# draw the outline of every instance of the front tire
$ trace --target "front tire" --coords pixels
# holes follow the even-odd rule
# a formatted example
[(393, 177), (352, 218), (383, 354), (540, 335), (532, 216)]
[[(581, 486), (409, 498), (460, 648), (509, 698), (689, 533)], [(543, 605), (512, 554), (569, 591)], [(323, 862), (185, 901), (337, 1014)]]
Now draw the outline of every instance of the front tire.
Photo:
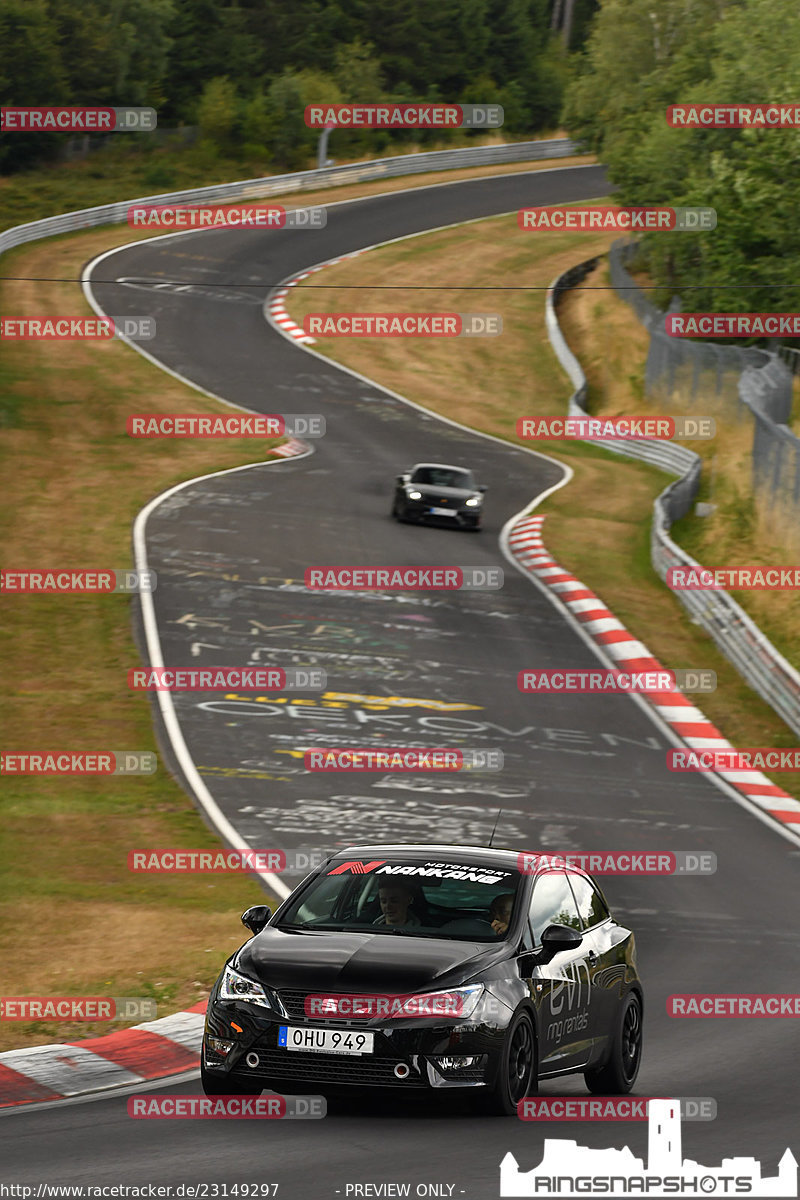
[(209, 1071), (202, 1064), (200, 1070), (202, 1088), (207, 1097), (243, 1095), (260, 1095), (263, 1090), (263, 1085), (259, 1085), (253, 1081), (240, 1079), (226, 1074)]
[(504, 1042), (500, 1064), (494, 1085), (479, 1097), (480, 1109), (489, 1115), (517, 1116), (517, 1102), (538, 1091), (538, 1072), (536, 1046), (533, 1024), (527, 1012), (523, 1011), (517, 1014), (510, 1025)]
[(602, 1068), (585, 1072), (584, 1077), (588, 1089), (592, 1094), (607, 1095), (626, 1094), (630, 1092), (638, 1075), (642, 1049), (642, 1002), (637, 992), (630, 992), (620, 1011), (608, 1061)]

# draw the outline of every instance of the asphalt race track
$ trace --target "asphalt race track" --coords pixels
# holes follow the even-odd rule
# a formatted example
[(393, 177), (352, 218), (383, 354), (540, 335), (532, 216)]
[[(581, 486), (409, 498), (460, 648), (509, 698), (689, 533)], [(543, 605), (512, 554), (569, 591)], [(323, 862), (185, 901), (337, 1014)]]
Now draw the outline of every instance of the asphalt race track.
[[(254, 846), (327, 850), (357, 840), (389, 838), (479, 842), (488, 839), (499, 806), (498, 843), (522, 848), (713, 851), (719, 870), (709, 877), (601, 879), (614, 912), (635, 928), (646, 995), (644, 1056), (636, 1094), (716, 1098), (717, 1121), (683, 1124), (684, 1153), (710, 1166), (731, 1155), (754, 1155), (771, 1176), (786, 1146), (797, 1142), (798, 1043), (792, 1020), (669, 1020), (665, 1000), (676, 991), (794, 993), (800, 967), (797, 890), (800, 850), (700, 776), (675, 777), (665, 767), (666, 737), (630, 698), (521, 695), (515, 683), (520, 668), (593, 667), (594, 655), (535, 586), (504, 558), (497, 540), (504, 523), (562, 475), (553, 463), (439, 421), (289, 343), (266, 324), (260, 308), (269, 289), (310, 265), (389, 238), (537, 204), (568, 202), (607, 194), (601, 168), (592, 167), (494, 177), (332, 206), (322, 232), (220, 231), (184, 234), (122, 248), (92, 268), (93, 295), (108, 314), (155, 315), (159, 335), (145, 347), (166, 366), (234, 403), (264, 413), (322, 413), (328, 430), (309, 457), (222, 475), (183, 489), (154, 512), (147, 524), (148, 559), (160, 577), (155, 602), (165, 662), (175, 666), (262, 664), (326, 669), (329, 690), (352, 698), (294, 706), (249, 694), (235, 701), (190, 692), (174, 696), (184, 738), (201, 775), (228, 819)], [(7, 1182), (25, 1182), (36, 1162), (38, 1179), (63, 1183), (280, 1182), (279, 1196), (341, 1197), (355, 1183), (440, 1184), (453, 1197), (498, 1196), (499, 1162), (510, 1148), (525, 1170), (539, 1162), (544, 1134), (595, 1146), (625, 1146), (646, 1157), (647, 1124), (534, 1124), (476, 1117), (465, 1100), (331, 1101), (327, 1119), (315, 1122), (131, 1121), (122, 1093), (110, 1097), (8, 1112), (0, 1138)], [(471, 464), (488, 487), (486, 523), (480, 535), (396, 524), (389, 516), (394, 475), (420, 459)], [(503, 750), (505, 770), (468, 778), (306, 774), (292, 751), (315, 745), (399, 746), (409, 744)], [(307, 566), (335, 563), (500, 566), (506, 585), (497, 592), (312, 594), (300, 587)], [(577, 1078), (543, 1085), (543, 1094), (587, 1095)], [(193, 1079), (148, 1091), (200, 1094)], [(503, 311), (499, 295), (475, 309)], [(564, 409), (567, 380), (551, 411)]]

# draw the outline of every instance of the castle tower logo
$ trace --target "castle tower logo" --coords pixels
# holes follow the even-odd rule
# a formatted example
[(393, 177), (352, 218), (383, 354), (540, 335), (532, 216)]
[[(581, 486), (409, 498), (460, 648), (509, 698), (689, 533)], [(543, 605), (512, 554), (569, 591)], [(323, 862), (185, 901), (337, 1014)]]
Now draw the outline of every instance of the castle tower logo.
[(677, 1099), (653, 1099), (649, 1104), (648, 1149), (647, 1165), (627, 1148), (598, 1150), (579, 1146), (574, 1140), (546, 1139), (541, 1164), (528, 1172), (521, 1172), (514, 1156), (508, 1152), (500, 1165), (500, 1197), (570, 1197), (597, 1194), (606, 1197), (638, 1196), (657, 1197), (705, 1196), (798, 1197), (798, 1163), (789, 1147), (780, 1159), (777, 1176), (762, 1178), (760, 1161), (749, 1157), (726, 1158), (719, 1167), (708, 1168), (682, 1157), (680, 1105)]

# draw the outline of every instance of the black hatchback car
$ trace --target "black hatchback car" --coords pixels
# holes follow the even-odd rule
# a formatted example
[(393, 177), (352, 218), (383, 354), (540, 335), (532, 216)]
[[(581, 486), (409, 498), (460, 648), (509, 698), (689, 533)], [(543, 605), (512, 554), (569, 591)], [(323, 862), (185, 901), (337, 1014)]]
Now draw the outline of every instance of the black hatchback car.
[(391, 515), (400, 521), (429, 522), (476, 530), (481, 526), (485, 486), (477, 485), (471, 471), (461, 467), (435, 463), (419, 463), (397, 478)]
[(202, 1051), (201, 1078), (208, 1095), (340, 1089), (472, 1089), (485, 1110), (513, 1115), (524, 1096), (536, 1093), (539, 1079), (582, 1072), (590, 1092), (605, 1094), (630, 1092), (638, 1072), (642, 1046), (643, 992), (636, 965), (634, 934), (614, 919), (598, 886), (579, 868), (559, 866), (541, 855), (465, 846), (371, 845), (350, 847), (325, 861), (273, 914), (263, 905), (248, 909), (241, 919), (254, 934), (227, 962), (209, 998)]

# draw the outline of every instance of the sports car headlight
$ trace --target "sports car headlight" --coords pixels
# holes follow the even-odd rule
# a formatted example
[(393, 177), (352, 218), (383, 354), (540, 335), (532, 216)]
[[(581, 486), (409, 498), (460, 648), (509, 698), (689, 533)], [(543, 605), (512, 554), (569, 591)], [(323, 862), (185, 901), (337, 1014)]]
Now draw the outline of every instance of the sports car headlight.
[[(484, 993), (484, 985), (478, 984), (429, 993), (419, 993), (406, 1001), (406, 1006), (409, 1010), (408, 1015), (452, 1017), (459, 1019), (470, 1019)], [(413, 1014), (410, 1009), (413, 1002), (418, 1004), (420, 1010)]]
[(416, 490), (412, 490), (408, 492), (408, 498), (413, 500), (417, 500), (422, 498), (422, 494)]
[(218, 994), (220, 1000), (229, 1001), (247, 1001), (264, 1007), (271, 1008), (270, 1000), (261, 984), (246, 977), (233, 970), (230, 966), (226, 966), (223, 975)]
[(466, 500), (466, 505), (472, 507), (480, 505), (482, 501), (482, 496), (474, 496)]

